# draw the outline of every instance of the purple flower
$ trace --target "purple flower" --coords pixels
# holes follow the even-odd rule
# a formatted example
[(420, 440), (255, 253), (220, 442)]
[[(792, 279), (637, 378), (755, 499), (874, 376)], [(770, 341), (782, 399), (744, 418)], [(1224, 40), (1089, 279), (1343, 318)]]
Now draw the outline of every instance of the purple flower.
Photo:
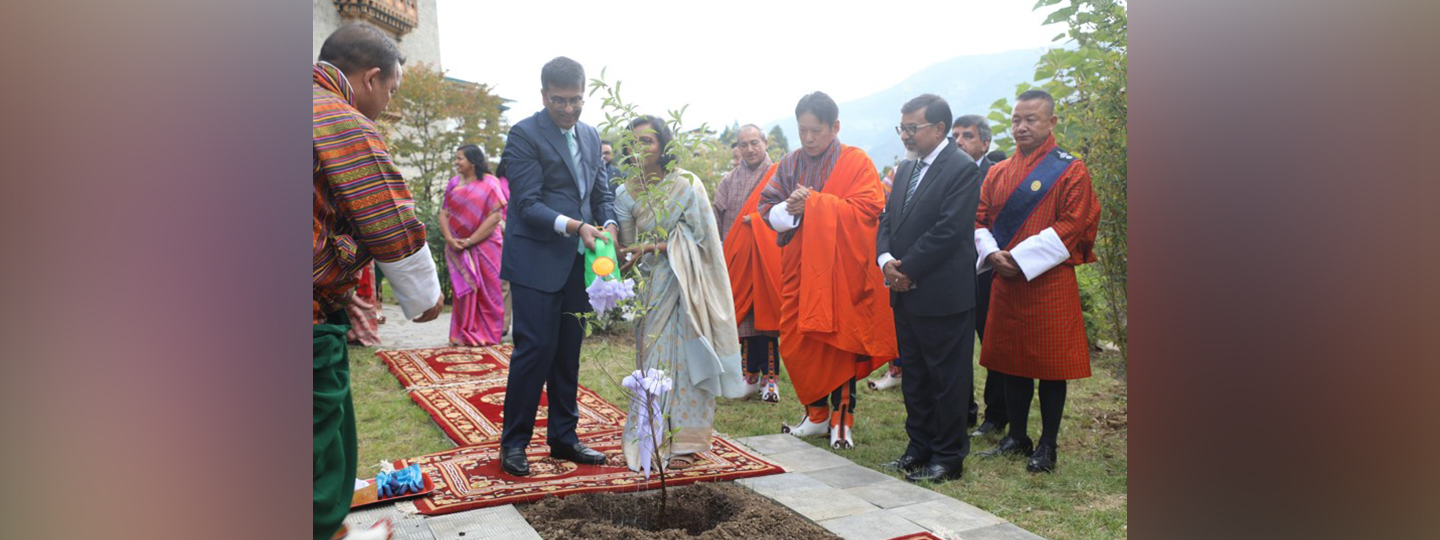
[(609, 278), (598, 278), (586, 289), (589, 296), (589, 301), (597, 316), (602, 317), (611, 309), (617, 306), (621, 301), (635, 297), (633, 280), (627, 279), (622, 282)]

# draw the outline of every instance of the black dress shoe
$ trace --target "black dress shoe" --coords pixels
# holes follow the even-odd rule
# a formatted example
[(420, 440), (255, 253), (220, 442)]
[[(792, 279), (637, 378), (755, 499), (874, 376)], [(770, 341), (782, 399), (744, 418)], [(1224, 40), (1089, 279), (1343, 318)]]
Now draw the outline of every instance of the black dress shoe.
[(905, 476), (906, 480), (913, 483), (925, 481), (934, 482), (942, 482), (960, 478), (963, 473), (963, 464), (953, 467), (949, 467), (934, 463), (930, 463), (922, 468)]
[(967, 427), (972, 428), (976, 426), (979, 421), (979, 415), (974, 412), (970, 412), (967, 418)]
[(1032, 442), (1028, 437), (1021, 439), (1008, 435), (999, 442), (996, 448), (989, 451), (976, 454), (983, 457), (994, 457), (1010, 455), (1021, 456), (1028, 456), (1033, 453), (1032, 446)]
[(555, 458), (570, 461), (581, 464), (596, 465), (603, 465), (606, 461), (606, 455), (602, 453), (589, 448), (582, 443), (577, 443), (571, 446), (550, 446), (550, 455)]
[(528, 476), (530, 472), (527, 459), (524, 448), (502, 448), (502, 469), (505, 473), (517, 476)]
[(984, 436), (1003, 432), (1006, 426), (1003, 424), (998, 424), (987, 420), (980, 425), (971, 435), (971, 437)]
[(1056, 466), (1058, 458), (1057, 447), (1052, 444), (1042, 442), (1037, 447), (1031, 456), (1026, 467), (1027, 471), (1034, 473), (1045, 472), (1053, 472)]
[(900, 457), (890, 462), (885, 463), (881, 467), (888, 470), (902, 471), (909, 473), (924, 467), (929, 460), (921, 460), (909, 454), (905, 454)]

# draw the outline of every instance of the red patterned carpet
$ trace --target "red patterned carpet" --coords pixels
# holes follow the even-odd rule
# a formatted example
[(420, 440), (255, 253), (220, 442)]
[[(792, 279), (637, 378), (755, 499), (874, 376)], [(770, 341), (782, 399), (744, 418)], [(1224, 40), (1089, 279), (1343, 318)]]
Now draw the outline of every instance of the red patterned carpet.
[(510, 343), (495, 346), (474, 348), (437, 348), (379, 351), (379, 355), (405, 388), (441, 386), (449, 384), (499, 381), (503, 384), (507, 377), (510, 357), (514, 347)]
[(893, 538), (888, 540), (944, 540), (930, 532), (922, 532)]
[[(610, 456), (607, 465), (591, 466), (550, 458), (545, 442), (546, 402), (543, 396), (531, 445), (527, 450), (532, 474), (524, 478), (502, 474), (498, 460), (499, 444), (505, 388), (512, 345), (506, 344), (491, 347), (418, 349), (381, 352), (377, 353), (407, 389), (412, 397), (460, 447), (452, 450), (394, 462), (397, 469), (417, 462), (437, 486), (434, 494), (414, 501), (422, 514), (434, 515), (580, 493), (638, 491), (660, 487), (657, 475), (648, 480), (625, 467), (621, 451), (624, 411), (582, 386), (578, 393), (580, 419), (577, 431), (583, 443)], [(695, 466), (667, 475), (667, 485), (681, 485), (704, 481), (720, 481), (782, 473), (783, 469), (718, 436), (709, 451), (698, 454)]]

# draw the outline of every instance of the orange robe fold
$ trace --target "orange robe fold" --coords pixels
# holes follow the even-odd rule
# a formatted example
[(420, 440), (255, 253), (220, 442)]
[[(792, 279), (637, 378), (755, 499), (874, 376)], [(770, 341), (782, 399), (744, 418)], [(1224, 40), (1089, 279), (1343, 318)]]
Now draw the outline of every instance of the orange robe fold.
[(872, 162), (861, 149), (845, 145), (823, 189), (807, 198), (801, 223), (792, 241), (781, 248), (780, 333), (781, 358), (792, 379), (799, 401), (808, 404), (820, 399), (853, 378), (862, 378), (897, 357), (894, 317), (884, 279), (876, 263), (877, 220), (885, 204), (883, 188)]
[[(780, 326), (781, 253), (776, 241), (776, 232), (764, 225), (758, 211), (761, 194), (778, 168), (777, 164), (770, 167), (744, 204), (731, 227), (724, 243), (724, 252), (734, 297), (736, 320), (743, 321), (748, 314), (753, 314), (754, 329), (765, 331), (778, 331)], [(748, 224), (742, 219), (748, 215), (751, 220)]]

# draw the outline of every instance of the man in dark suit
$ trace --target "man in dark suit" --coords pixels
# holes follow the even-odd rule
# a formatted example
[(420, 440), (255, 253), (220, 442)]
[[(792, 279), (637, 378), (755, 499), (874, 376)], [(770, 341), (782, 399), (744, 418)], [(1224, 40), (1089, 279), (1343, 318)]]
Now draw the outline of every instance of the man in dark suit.
[[(578, 421), (577, 394), (579, 358), (583, 334), (575, 313), (591, 311), (583, 281), (583, 254), (601, 234), (616, 235), (613, 194), (608, 183), (597, 132), (590, 126), (579, 122), (585, 83), (583, 67), (567, 57), (558, 57), (543, 66), (541, 94), (545, 109), (511, 127), (503, 154), (512, 193), (507, 212), (500, 278), (511, 282), (515, 343), (505, 399), (501, 443), (503, 471), (520, 477), (530, 474), (525, 452), (531, 438), (543, 386), (548, 394), (547, 440), (552, 457), (587, 464), (603, 464), (606, 456), (581, 444), (575, 432)], [(603, 234), (594, 224), (605, 224)]]
[(903, 455), (885, 466), (908, 471), (906, 481), (944, 481), (960, 477), (970, 448), (964, 418), (958, 414), (972, 392), (975, 307), (973, 226), (981, 181), (978, 167), (949, 139), (951, 112), (947, 103), (937, 95), (924, 94), (905, 103), (898, 132), (910, 158), (899, 166), (885, 211), (881, 216), (877, 238), (877, 260), (891, 290), (907, 418), (904, 425), (910, 442)]
[[(991, 141), (991, 130), (985, 119), (978, 115), (964, 115), (955, 119), (952, 132), (957, 144), (964, 154), (975, 161), (980, 170), (982, 181), (994, 163), (987, 154)], [(985, 420), (970, 436), (1003, 434), (1008, 423), (1004, 395), (1004, 374), (987, 369), (983, 395), (985, 406)], [(983, 344), (983, 336), (989, 303), (991, 284), (994, 272), (988, 267), (976, 276), (976, 334)], [(969, 402), (969, 424), (974, 426), (978, 418), (978, 406), (972, 395)]]

